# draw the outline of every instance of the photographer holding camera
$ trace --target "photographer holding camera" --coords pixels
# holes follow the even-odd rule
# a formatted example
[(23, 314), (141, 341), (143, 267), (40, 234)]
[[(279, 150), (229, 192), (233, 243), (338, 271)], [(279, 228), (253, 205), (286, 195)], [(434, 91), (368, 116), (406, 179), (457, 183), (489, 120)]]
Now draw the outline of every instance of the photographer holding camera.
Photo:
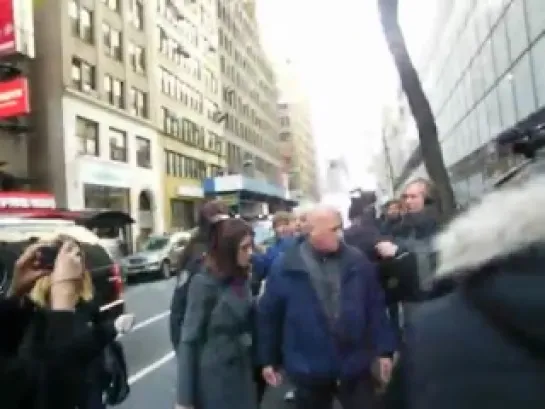
[[(3, 330), (0, 339), (0, 397), (3, 409), (74, 409), (81, 406), (81, 389), (75, 383), (104, 349), (106, 345), (113, 341), (118, 333), (126, 333), (132, 326), (134, 316), (126, 314), (118, 317), (115, 321), (86, 326), (78, 325), (78, 318), (75, 312), (78, 301), (78, 284), (84, 272), (81, 248), (74, 240), (65, 240), (60, 247), (52, 269), (43, 269), (40, 252), (48, 243), (31, 244), (15, 263), (12, 285), (7, 299), (0, 300), (0, 324)], [(38, 279), (50, 275), (49, 308), (41, 308), (32, 302), (27, 295)]]

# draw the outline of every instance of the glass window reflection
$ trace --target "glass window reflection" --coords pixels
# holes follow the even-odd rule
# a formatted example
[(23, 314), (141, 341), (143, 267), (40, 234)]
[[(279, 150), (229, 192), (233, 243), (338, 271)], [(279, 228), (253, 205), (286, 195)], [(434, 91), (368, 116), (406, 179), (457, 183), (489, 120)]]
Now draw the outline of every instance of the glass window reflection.
[(545, 28), (545, 2), (542, 0), (526, 0), (526, 13), (528, 24), (528, 30), (530, 38), (530, 41), (534, 41), (538, 36)]
[(514, 0), (509, 7), (506, 14), (507, 32), (508, 32), (510, 56), (512, 61), (516, 60), (527, 47), (528, 45), (528, 38), (524, 10), (524, 5), (523, 0)]
[[(535, 75), (535, 90), (537, 94), (537, 98), (539, 106), (545, 106), (545, 72), (542, 70), (545, 65), (545, 37), (542, 37), (534, 46), (530, 52), (531, 56), (531, 62), (533, 66), (533, 70)], [(545, 1), (543, 5), (545, 8)]]
[(530, 59), (528, 53), (526, 53), (513, 68), (513, 78), (515, 89), (515, 94), (517, 106), (517, 119), (520, 120), (526, 117), (535, 110), (535, 101), (534, 90), (530, 65)]
[(508, 69), (509, 65), (509, 58), (508, 45), (506, 33), (505, 23), (503, 19), (498, 23), (492, 35), (493, 52), (494, 54), (496, 70), (497, 75), (500, 76)]

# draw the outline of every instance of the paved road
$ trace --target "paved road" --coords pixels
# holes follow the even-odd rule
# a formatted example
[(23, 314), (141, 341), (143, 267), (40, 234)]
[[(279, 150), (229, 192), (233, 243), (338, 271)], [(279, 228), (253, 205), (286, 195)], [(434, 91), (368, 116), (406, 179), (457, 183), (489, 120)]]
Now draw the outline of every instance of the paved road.
[[(169, 409), (173, 408), (175, 392), (176, 366), (168, 335), (168, 313), (174, 282), (170, 281), (149, 281), (131, 285), (127, 288), (125, 296), (128, 311), (136, 314), (136, 323), (133, 332), (124, 336), (121, 340), (124, 346), (130, 375), (131, 393), (126, 402), (119, 406), (120, 409)], [(286, 405), (282, 398), (287, 388), (269, 389), (262, 409), (288, 409), (291, 405)]]

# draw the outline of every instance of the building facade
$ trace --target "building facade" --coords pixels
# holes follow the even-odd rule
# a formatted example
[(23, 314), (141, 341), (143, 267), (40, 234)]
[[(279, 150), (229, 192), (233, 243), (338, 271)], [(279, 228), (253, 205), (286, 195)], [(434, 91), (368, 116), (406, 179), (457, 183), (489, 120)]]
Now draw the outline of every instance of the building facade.
[(281, 170), (281, 158), (278, 141), (279, 129), (277, 110), (277, 101), (278, 97), (275, 75), (260, 43), (254, 0), (219, 0), (217, 9), (218, 25), (218, 36), (222, 94), (221, 112), (223, 116), (224, 133), (226, 144), (226, 173), (231, 174), (244, 174), (279, 185), (282, 179)]
[[(463, 205), (479, 197), (495, 178), (513, 164), (499, 161), (489, 143), (501, 132), (523, 122), (545, 105), (545, 80), (540, 70), (545, 57), (545, 2), (538, 0), (468, 1), (441, 1), (434, 31), (429, 32), (429, 41), (425, 46), (430, 52), (416, 63), (422, 81), (436, 118), (445, 161), (450, 173), (452, 182), (458, 202)], [(424, 173), (419, 154), (415, 152), (405, 168), (401, 179), (406, 180)], [(545, 122), (545, 118), (537, 119), (534, 114), (533, 121)], [(402, 18), (410, 19), (412, 15), (408, 14)]]
[(157, 126), (161, 132), (164, 155), (164, 200), (165, 226), (166, 230), (185, 229), (195, 226), (198, 205), (204, 198), (202, 180), (222, 174), (225, 167), (226, 146), (224, 140), (224, 131), (220, 112), (221, 96), (217, 34), (217, 4), (214, 0), (194, 1), (183, 1), (157, 0), (155, 34), (153, 47), (158, 68), (159, 87), (156, 104), (159, 108)]
[(288, 186), (291, 196), (295, 199), (303, 202), (310, 201), (315, 202), (319, 200), (319, 186), (316, 151), (311, 119), (310, 105), (306, 94), (301, 85), (298, 74), (290, 60), (280, 60), (274, 65), (279, 95), (278, 104), (278, 112), (280, 124), (280, 132), (279, 136), (283, 163), (283, 170), (288, 177)]
[(319, 193), (317, 162), (314, 137), (312, 131), (312, 125), (310, 121), (310, 113), (308, 105), (305, 100), (293, 101), (284, 100), (279, 105), (281, 151), (283, 156), (285, 172), (289, 175), (288, 182), (290, 194), (294, 199), (301, 201), (319, 201), (320, 191)]
[(32, 96), (37, 106), (32, 119), (37, 134), (33, 143), (38, 153), (28, 166), (41, 185), (52, 190), (59, 206), (74, 209), (106, 208), (126, 211), (135, 219), (135, 225), (125, 233), (129, 244), (141, 236), (162, 231), (164, 222), (161, 171), (163, 167), (159, 141), (155, 124), (157, 114), (153, 109), (157, 96), (152, 44), (148, 39), (155, 33), (150, 3), (137, 0), (126, 2), (119, 0), (68, 0), (35, 9), (36, 55), (32, 69)]
[(32, 137), (29, 126), (29, 120), (33, 107), (30, 92), (30, 80), (29, 73), (35, 53), (34, 25), (33, 16), (33, 5), (31, 0), (4, 0), (0, 3), (2, 10), (2, 18), (0, 29), (0, 191), (19, 189), (29, 183), (29, 174), (28, 163), (33, 150)]
[(258, 195), (267, 196), (270, 192), (279, 203), (285, 198), (281, 187), (280, 156), (278, 140), (279, 128), (275, 77), (259, 43), (254, 5), (249, 1), (181, 0), (67, 0), (36, 8), (33, 21), (36, 40), (36, 57), (29, 65), (29, 83), (34, 108), (31, 118), (32, 132), (28, 146), (11, 137), (0, 155), (19, 158), (9, 162), (10, 169), (30, 178), (34, 186), (54, 193), (58, 206), (73, 209), (108, 208), (131, 213), (135, 223), (127, 234), (134, 243), (140, 236), (194, 227), (198, 205), (205, 197), (203, 181), (228, 174), (239, 174), (259, 181), (244, 184), (259, 187)]

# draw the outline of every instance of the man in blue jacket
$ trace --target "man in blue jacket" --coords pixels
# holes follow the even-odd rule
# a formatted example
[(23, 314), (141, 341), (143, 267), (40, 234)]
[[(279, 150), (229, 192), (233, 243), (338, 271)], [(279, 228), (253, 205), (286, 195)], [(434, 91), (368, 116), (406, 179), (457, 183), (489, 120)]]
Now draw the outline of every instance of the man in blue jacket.
[(273, 216), (272, 225), (275, 236), (275, 242), (269, 246), (264, 253), (254, 253), (252, 257), (253, 276), (252, 281), (253, 292), (256, 296), (260, 289), (262, 281), (266, 278), (275, 259), (294, 243), (295, 223), (295, 218), (291, 213), (284, 211), (279, 211)]
[(330, 208), (317, 208), (309, 214), (309, 234), (305, 239), (297, 242), (275, 260), (267, 280), (267, 287), (258, 305), (259, 353), (265, 381), (275, 387), (282, 381), (277, 369), (280, 363), (297, 389), (295, 404), (296, 409), (331, 409), (334, 397), (338, 398), (345, 409), (363, 409), (374, 407), (373, 383), (371, 377), (371, 367), (377, 361), (380, 376), (385, 382), (391, 373), (391, 357), (395, 349), (395, 337), (387, 318), (382, 290), (378, 282), (374, 265), (356, 248), (346, 245), (342, 240), (342, 218), (338, 212)]

